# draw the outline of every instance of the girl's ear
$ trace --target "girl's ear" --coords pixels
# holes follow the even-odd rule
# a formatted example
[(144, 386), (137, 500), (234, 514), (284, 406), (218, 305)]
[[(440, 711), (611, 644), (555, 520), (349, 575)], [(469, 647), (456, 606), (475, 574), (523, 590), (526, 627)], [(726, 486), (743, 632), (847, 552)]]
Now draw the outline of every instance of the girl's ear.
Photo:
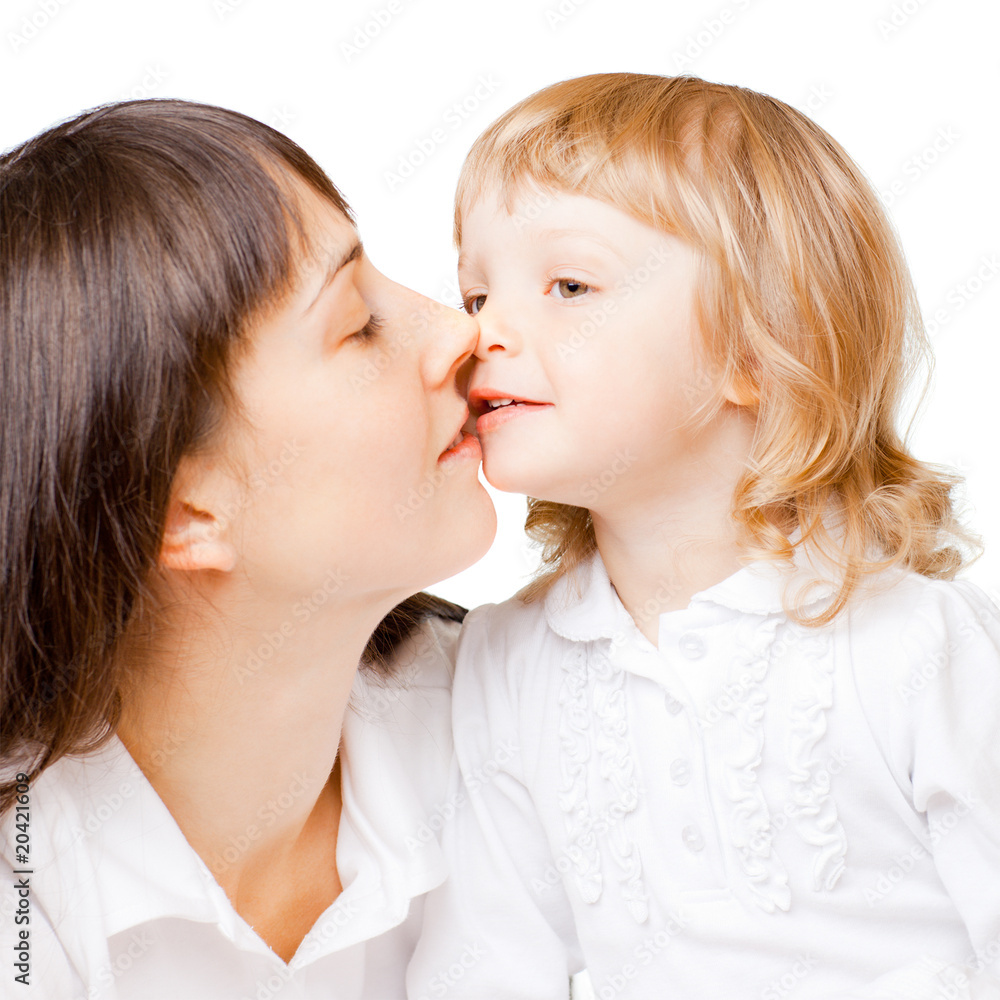
[(756, 389), (743, 379), (737, 382), (730, 380), (723, 388), (724, 399), (737, 406), (750, 407), (756, 406), (759, 401), (759, 396)]
[(754, 407), (759, 403), (759, 392), (757, 374), (757, 365), (755, 361), (748, 361), (726, 378), (722, 387), (723, 396), (729, 402), (737, 406)]
[(176, 475), (158, 562), (161, 568), (185, 571), (215, 570), (222, 572), (232, 572), (237, 562), (238, 552), (232, 541), (231, 517), (226, 512), (238, 511), (240, 506), (233, 496), (233, 482), (212, 463), (187, 457), (182, 459)]

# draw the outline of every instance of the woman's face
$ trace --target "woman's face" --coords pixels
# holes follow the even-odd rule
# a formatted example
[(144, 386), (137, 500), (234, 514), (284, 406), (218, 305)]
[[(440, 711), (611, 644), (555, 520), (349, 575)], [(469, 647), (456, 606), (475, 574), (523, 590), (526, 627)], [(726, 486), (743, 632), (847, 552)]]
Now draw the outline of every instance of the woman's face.
[(294, 294), (250, 331), (250, 353), (235, 365), (234, 390), (248, 421), (234, 419), (223, 438), (238, 456), (239, 488), (231, 494), (228, 529), (238, 565), (260, 598), (304, 603), (318, 591), (348, 598), (395, 600), (463, 569), (484, 554), (496, 533), (495, 511), (478, 477), (481, 455), (477, 439), (465, 434), (459, 447), (452, 447), (469, 415), (457, 382), (458, 371), (477, 345), (476, 321), (393, 283), (376, 269), (362, 251), (356, 230), (331, 204), (309, 191), (300, 192), (313, 243)]

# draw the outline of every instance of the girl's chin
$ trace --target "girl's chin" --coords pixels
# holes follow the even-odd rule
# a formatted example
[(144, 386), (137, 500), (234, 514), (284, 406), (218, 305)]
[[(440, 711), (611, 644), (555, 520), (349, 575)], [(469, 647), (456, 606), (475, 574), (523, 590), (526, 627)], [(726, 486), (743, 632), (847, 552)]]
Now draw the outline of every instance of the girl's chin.
[(491, 466), (484, 461), (483, 471), (487, 482), (495, 489), (505, 493), (520, 494), (540, 499), (550, 499), (553, 492), (551, 481), (546, 477), (527, 474), (524, 468), (511, 468), (505, 463), (498, 462)]
[[(522, 436), (520, 442), (514, 440), (514, 435), (502, 435), (498, 433), (487, 438), (483, 445), (483, 473), (488, 483), (497, 490), (579, 506), (584, 504), (581, 489), (585, 482), (585, 474), (574, 475), (573, 457), (581, 447), (577, 440), (563, 436), (546, 440), (532, 439)], [(518, 426), (516, 421), (511, 421), (510, 427)]]
[(528, 473), (524, 462), (509, 454), (506, 449), (502, 452), (497, 448), (492, 455), (486, 454), (483, 461), (483, 474), (488, 483), (494, 488), (503, 492), (533, 494), (529, 488), (536, 478)]

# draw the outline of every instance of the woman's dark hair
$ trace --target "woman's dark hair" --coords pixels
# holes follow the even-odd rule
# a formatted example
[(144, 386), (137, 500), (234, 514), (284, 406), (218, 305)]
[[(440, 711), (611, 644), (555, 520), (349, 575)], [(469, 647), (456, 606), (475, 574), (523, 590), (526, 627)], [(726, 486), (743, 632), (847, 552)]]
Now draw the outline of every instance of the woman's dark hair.
[[(290, 188), (281, 178), (299, 178), (349, 218), (351, 210), (321, 168), (294, 142), (268, 126), (231, 110), (176, 100), (145, 100), (100, 107), (48, 130), (0, 157), (0, 568), (0, 747), (4, 760), (38, 773), (64, 755), (97, 749), (116, 730), (126, 673), (116, 650), (141, 605), (145, 585), (159, 553), (171, 487), (181, 457), (206, 441), (228, 401), (228, 371), (249, 322), (284, 295), (296, 280), (296, 227), (304, 235)], [(461, 608), (418, 594), (391, 612), (370, 640), (364, 661), (385, 670), (393, 650), (427, 616), (461, 617)], [(0, 815), (12, 804), (15, 784), (6, 766), (0, 779)]]

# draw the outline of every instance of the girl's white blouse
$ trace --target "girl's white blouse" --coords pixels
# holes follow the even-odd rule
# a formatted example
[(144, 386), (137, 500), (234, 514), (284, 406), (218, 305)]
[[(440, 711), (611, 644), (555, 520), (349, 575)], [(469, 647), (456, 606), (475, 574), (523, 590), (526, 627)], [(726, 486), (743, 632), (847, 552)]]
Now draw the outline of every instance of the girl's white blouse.
[[(419, 929), (425, 893), (445, 879), (446, 866), (434, 829), (433, 812), (446, 796), (451, 749), (449, 700), (458, 624), (431, 619), (400, 650), (392, 677), (377, 681), (359, 673), (344, 724), (341, 751), (343, 806), (336, 855), (344, 892), (318, 919), (289, 964), (282, 961), (239, 915), (118, 738), (96, 755), (62, 759), (44, 772), (30, 790), (30, 864), (17, 863), (13, 812), (0, 824), (0, 942), (3, 950), (1, 996), (48, 1000), (390, 1000), (405, 996), (404, 975)], [(13, 982), (16, 895), (14, 870), (30, 869), (30, 986)]]
[[(467, 617), (460, 640), (453, 701), (456, 752), (462, 775), (452, 785), (456, 814), (443, 839), (454, 874), (427, 898), (424, 932), (406, 979), (411, 999), (492, 1000), (565, 997), (567, 974), (586, 966), (599, 1000), (742, 1000), (1000, 997), (1000, 608), (973, 584), (931, 581), (913, 573), (887, 572), (830, 625), (816, 629), (796, 625), (783, 610), (783, 596), (811, 578), (812, 569), (800, 555), (792, 579), (770, 564), (754, 563), (692, 599), (688, 608), (659, 615), (658, 646), (646, 641), (618, 599), (598, 555), (556, 583), (543, 601), (482, 606)], [(810, 590), (802, 609), (815, 612), (833, 591), (827, 584)]]

